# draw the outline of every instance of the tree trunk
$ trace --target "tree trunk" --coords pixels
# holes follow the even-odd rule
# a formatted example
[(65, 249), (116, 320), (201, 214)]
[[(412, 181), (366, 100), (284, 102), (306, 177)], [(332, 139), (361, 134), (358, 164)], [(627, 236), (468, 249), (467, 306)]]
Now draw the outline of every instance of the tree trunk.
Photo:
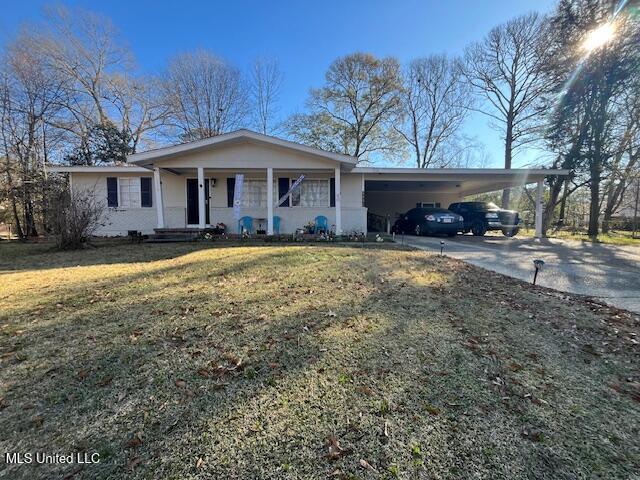
[(564, 186), (559, 215), (558, 228), (565, 226), (566, 205), (568, 194), (567, 196), (568, 188), (568, 181), (565, 179), (563, 179)]
[[(513, 123), (512, 114), (510, 113), (507, 117), (506, 133), (505, 138), (505, 162), (504, 169), (511, 169), (512, 160), (513, 138)], [(510, 188), (505, 188), (502, 193), (502, 208), (507, 209), (509, 208), (510, 198)]]
[[(558, 198), (563, 185), (565, 185), (567, 181), (564, 177), (558, 177), (554, 183), (550, 186), (549, 193), (549, 198), (544, 208), (543, 217), (543, 223), (542, 228), (543, 232), (543, 236), (547, 236), (547, 232), (550, 227), (553, 216), (553, 212), (558, 202)], [(565, 200), (563, 197), (563, 202)]]
[(591, 163), (590, 196), (590, 201), (588, 235), (595, 238), (599, 232), (599, 209), (601, 174), (601, 170), (599, 154), (596, 154)]
[(18, 211), (16, 199), (14, 194), (11, 194), (12, 209), (16, 231), (16, 234), (20, 240), (24, 238), (24, 234)]

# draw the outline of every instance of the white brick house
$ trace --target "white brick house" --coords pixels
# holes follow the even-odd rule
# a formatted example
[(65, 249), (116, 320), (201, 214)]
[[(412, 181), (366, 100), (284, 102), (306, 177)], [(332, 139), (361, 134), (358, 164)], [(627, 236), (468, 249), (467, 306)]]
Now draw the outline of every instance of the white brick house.
[[(320, 216), (325, 216), (335, 233), (368, 230), (368, 215), (393, 220), (395, 215), (423, 203), (446, 207), (468, 195), (531, 183), (538, 183), (537, 226), (541, 226), (542, 198), (542, 183), (546, 175), (566, 174), (566, 172), (540, 169), (430, 169), (357, 167), (355, 158), (325, 151), (246, 130), (239, 130), (224, 135), (131, 155), (125, 166), (51, 166), (50, 171), (68, 174), (71, 188), (89, 190), (108, 205), (107, 222), (96, 234), (108, 236), (125, 235), (129, 229), (150, 233), (159, 228), (201, 229), (221, 223), (226, 224), (229, 233), (237, 233), (239, 227), (234, 205), (238, 200), (240, 215), (250, 217), (269, 234), (274, 234), (274, 217), (279, 217), (279, 233), (291, 233)], [(244, 175), (242, 199), (234, 199), (236, 174)], [(283, 203), (276, 203), (302, 174), (305, 179)]]

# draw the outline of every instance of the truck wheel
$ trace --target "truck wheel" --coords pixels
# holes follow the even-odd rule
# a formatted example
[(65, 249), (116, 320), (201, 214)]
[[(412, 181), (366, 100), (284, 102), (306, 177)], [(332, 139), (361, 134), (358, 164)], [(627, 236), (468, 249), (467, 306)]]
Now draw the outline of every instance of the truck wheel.
[(484, 236), (487, 230), (485, 225), (483, 222), (477, 221), (472, 225), (472, 229), (471, 230), (473, 235), (476, 236)]
[(518, 234), (519, 230), (519, 228), (515, 227), (517, 228), (509, 229), (504, 229), (502, 232), (504, 236), (509, 237), (514, 237)]

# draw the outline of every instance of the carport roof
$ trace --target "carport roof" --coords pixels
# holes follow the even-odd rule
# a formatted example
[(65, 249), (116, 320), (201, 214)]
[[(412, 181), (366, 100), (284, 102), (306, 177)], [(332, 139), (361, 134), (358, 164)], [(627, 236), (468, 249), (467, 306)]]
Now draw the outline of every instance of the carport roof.
[(546, 169), (542, 168), (534, 169), (512, 169), (490, 168), (429, 168), (425, 169), (419, 168), (397, 168), (375, 167), (356, 167), (351, 170), (352, 173), (373, 174), (390, 174), (394, 175), (401, 174), (419, 175), (427, 177), (433, 176), (437, 177), (451, 175), (456, 176), (460, 175), (483, 176), (493, 176), (498, 175), (508, 177), (516, 177), (520, 178), (527, 177), (565, 176), (569, 174), (569, 170), (563, 169)]
[(455, 193), (464, 196), (493, 191), (538, 182), (548, 176), (565, 176), (569, 174), (568, 170), (544, 169), (482, 169), (476, 168), (450, 169), (446, 168), (438, 169), (357, 167), (356, 167), (350, 172), (362, 174), (366, 184), (365, 190), (388, 191), (423, 191)]

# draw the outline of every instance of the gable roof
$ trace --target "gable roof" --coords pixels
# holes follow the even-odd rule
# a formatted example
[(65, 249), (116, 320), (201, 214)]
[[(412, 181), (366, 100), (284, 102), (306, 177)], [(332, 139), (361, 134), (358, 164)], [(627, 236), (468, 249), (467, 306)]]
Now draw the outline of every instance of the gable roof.
[(208, 149), (216, 146), (245, 140), (250, 142), (268, 144), (316, 156), (326, 158), (338, 162), (353, 166), (357, 163), (357, 159), (351, 156), (330, 152), (298, 143), (259, 133), (244, 129), (240, 129), (235, 131), (208, 138), (156, 149), (129, 155), (127, 158), (128, 163), (142, 165), (150, 163), (156, 160), (169, 158), (180, 155), (185, 153)]

